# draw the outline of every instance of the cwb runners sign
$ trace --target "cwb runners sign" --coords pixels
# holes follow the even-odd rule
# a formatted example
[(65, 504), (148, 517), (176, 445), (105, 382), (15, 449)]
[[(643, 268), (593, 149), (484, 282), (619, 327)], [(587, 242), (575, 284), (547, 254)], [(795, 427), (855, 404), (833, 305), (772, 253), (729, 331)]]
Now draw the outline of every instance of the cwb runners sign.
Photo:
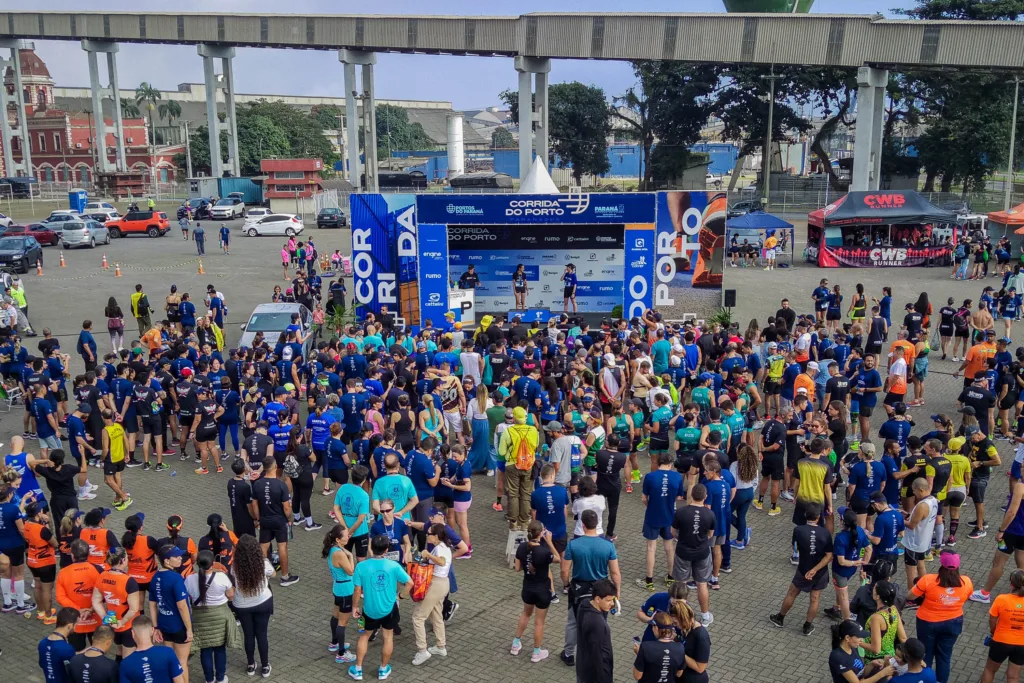
[(831, 247), (823, 247), (817, 261), (821, 267), (888, 267), (915, 266), (946, 263), (951, 255), (951, 247), (925, 247), (921, 248), (899, 247), (877, 247), (869, 249), (863, 248)]

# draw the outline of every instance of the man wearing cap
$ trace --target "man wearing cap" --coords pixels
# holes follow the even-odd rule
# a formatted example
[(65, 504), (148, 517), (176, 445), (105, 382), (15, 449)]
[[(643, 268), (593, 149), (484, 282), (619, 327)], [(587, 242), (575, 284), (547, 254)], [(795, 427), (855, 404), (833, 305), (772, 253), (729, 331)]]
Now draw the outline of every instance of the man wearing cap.
[(987, 435), (995, 432), (995, 420), (996, 396), (987, 388), (987, 379), (983, 373), (968, 383), (957, 399), (962, 414), (965, 409), (970, 408), (978, 420), (982, 432)]
[(987, 370), (987, 361), (998, 352), (994, 341), (996, 336), (994, 329), (986, 329), (982, 341), (971, 346), (961, 365), (954, 373), (954, 378), (959, 377), (960, 372), (964, 372), (964, 387), (969, 386), (974, 379), (979, 376), (984, 377)]
[(904, 513), (896, 506), (890, 505), (885, 493), (881, 491), (875, 491), (870, 496), (870, 511), (875, 514), (873, 526), (868, 536), (873, 546), (871, 557), (875, 563), (887, 561), (895, 568), (898, 562), (900, 538), (905, 528)]
[(551, 440), (549, 457), (549, 461), (554, 469), (554, 483), (566, 488), (571, 492), (575, 493), (582, 460), (583, 445), (581, 439), (557, 421), (550, 421), (544, 428)]
[(964, 431), (968, 441), (967, 445), (969, 449), (968, 456), (972, 469), (970, 486), (968, 490), (969, 495), (975, 506), (976, 518), (970, 525), (975, 528), (967, 535), (973, 539), (981, 538), (987, 536), (984, 515), (984, 500), (991, 473), (991, 467), (1001, 465), (1001, 459), (993, 442), (981, 431), (977, 427), (971, 426)]
[(524, 409), (517, 407), (513, 411), (514, 424), (502, 433), (498, 445), (498, 455), (505, 460), (505, 486), (508, 496), (508, 508), (506, 517), (512, 530), (526, 529), (530, 520), (530, 500), (533, 488), (532, 471), (539, 439), (536, 428), (526, 425), (527, 414)]
[(797, 375), (794, 381), (794, 390), (795, 394), (806, 393), (810, 405), (815, 405), (815, 383), (814, 379), (819, 371), (819, 366), (817, 362), (813, 361), (809, 361), (801, 365), (806, 369)]

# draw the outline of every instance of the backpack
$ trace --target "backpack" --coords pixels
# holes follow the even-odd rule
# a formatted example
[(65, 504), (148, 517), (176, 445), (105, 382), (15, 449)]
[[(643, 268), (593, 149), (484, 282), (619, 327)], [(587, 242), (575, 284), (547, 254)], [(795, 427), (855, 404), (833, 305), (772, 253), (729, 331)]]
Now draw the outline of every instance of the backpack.
[(291, 478), (299, 477), (300, 467), (298, 462), (294, 455), (295, 454), (289, 454), (284, 458), (283, 468), (285, 475)]
[(963, 259), (966, 255), (966, 251), (963, 243), (957, 244), (955, 255), (957, 259)]
[(524, 433), (520, 438), (515, 450), (515, 464), (516, 468), (522, 471), (530, 471), (533, 467), (535, 460), (535, 455), (529, 445), (527, 437)]

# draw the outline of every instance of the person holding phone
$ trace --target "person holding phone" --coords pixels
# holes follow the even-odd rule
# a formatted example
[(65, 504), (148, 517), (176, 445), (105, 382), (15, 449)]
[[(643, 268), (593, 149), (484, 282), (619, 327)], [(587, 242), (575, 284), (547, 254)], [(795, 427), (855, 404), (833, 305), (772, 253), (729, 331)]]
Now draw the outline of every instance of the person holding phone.
[(551, 534), (539, 520), (533, 520), (528, 526), (527, 541), (519, 545), (515, 554), (515, 568), (517, 572), (523, 572), (523, 583), (521, 595), (523, 603), (523, 609), (519, 617), (516, 632), (509, 652), (513, 655), (518, 655), (522, 648), (521, 639), (528, 625), (530, 619), (534, 614), (534, 647), (530, 662), (537, 663), (549, 657), (549, 651), (542, 648), (546, 616), (553, 597), (550, 569), (552, 563), (559, 560), (559, 555), (553, 544)]
[(571, 302), (573, 314), (577, 312), (576, 294), (578, 282), (575, 265), (571, 264), (567, 264), (562, 277), (563, 283), (564, 312), (569, 312), (569, 306)]

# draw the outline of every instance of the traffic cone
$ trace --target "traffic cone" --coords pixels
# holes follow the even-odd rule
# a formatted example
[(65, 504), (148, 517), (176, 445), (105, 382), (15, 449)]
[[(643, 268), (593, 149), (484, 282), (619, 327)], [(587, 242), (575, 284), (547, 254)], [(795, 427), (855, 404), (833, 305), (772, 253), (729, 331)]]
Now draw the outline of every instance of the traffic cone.
[(41, 263), (41, 259), (37, 259), (36, 266), (36, 276), (42, 276), (43, 274), (42, 264)]
[(202, 260), (198, 258), (198, 274), (201, 275), (205, 274), (205, 269), (204, 271)]
[(115, 277), (122, 277), (122, 276), (120, 268), (119, 263), (115, 263), (115, 274), (114, 272)]
[(66, 268), (66, 264), (65, 259), (63, 252), (63, 251), (60, 252), (59, 261), (59, 267), (62, 268)]
[(102, 266), (101, 266), (103, 270), (108, 270), (109, 266), (107, 258), (105, 252), (103, 255), (102, 262)]

